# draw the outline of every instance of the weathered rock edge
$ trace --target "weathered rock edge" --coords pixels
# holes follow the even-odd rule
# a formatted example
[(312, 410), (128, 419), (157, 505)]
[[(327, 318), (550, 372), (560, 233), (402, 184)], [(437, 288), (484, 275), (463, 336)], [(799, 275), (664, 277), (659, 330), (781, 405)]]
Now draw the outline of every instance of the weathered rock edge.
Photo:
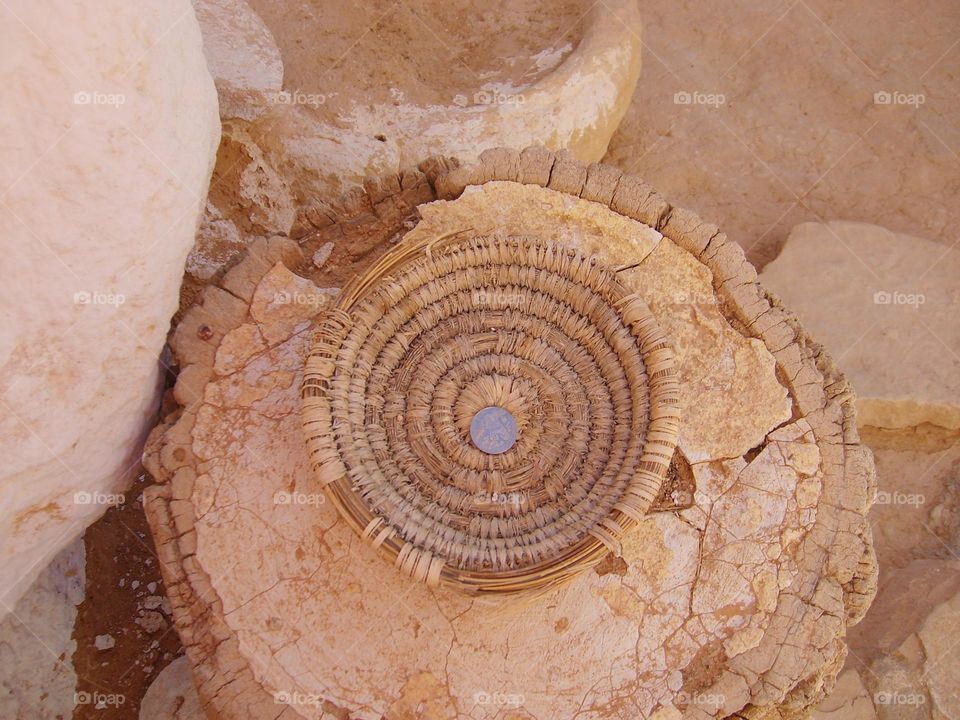
[[(791, 660), (779, 651), (800, 630), (803, 618), (790, 614), (840, 588), (847, 627), (861, 620), (876, 593), (877, 566), (866, 516), (877, 487), (871, 452), (859, 442), (852, 389), (825, 350), (810, 338), (793, 315), (757, 282), (756, 272), (737, 243), (690, 211), (671, 206), (651, 186), (608, 165), (579, 163), (569, 152), (532, 147), (523, 150), (499, 149), (485, 151), (477, 164), (461, 168), (455, 160), (431, 157), (416, 169), (371, 182), (337, 208), (321, 203), (302, 212), (294, 234), (305, 242), (319, 234), (340, 236), (398, 222), (421, 202), (458, 197), (467, 186), (499, 181), (535, 184), (609, 206), (613, 211), (652, 226), (710, 268), (725, 317), (744, 335), (760, 339), (776, 359), (778, 377), (790, 392), (795, 418), (806, 417), (820, 447), (825, 482), (816, 525), (803, 540), (803, 556), (810, 558), (790, 602), (781, 602), (761, 643), (775, 659), (771, 668), (753, 675), (777, 688), (778, 666)], [(173, 395), (179, 406), (152, 433), (145, 451), (145, 465), (159, 483), (144, 492), (145, 509), (155, 540), (167, 591), (174, 607), (175, 623), (190, 659), (202, 704), (209, 717), (231, 719), (267, 717), (286, 720), (302, 717), (287, 705), (278, 715), (275, 700), (258, 682), (227, 623), (210, 579), (193, 557), (196, 548), (193, 509), (188, 499), (195, 475), (189, 464), (192, 421), (191, 411), (212, 373), (213, 358), (222, 336), (245, 319), (257, 280), (278, 260), (294, 270), (304, 264), (303, 254), (293, 239), (275, 238), (252, 245), (250, 253), (221, 279), (220, 286), (208, 286), (174, 332), (170, 342), (181, 369)], [(747, 706), (728, 718), (750, 720), (805, 718), (831, 687), (847, 653), (842, 639), (836, 637), (828, 644), (833, 653), (818, 670), (792, 687), (780, 687), (782, 700)], [(348, 710), (327, 704), (323, 709), (334, 717), (346, 717)]]

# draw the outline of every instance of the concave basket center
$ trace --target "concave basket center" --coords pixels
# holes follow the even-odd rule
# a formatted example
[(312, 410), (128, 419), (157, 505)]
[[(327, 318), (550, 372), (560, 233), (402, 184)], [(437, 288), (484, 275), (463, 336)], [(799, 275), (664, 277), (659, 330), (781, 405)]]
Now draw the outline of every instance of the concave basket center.
[(432, 585), (443, 583), (471, 592), (515, 592), (564, 581), (600, 561), (609, 551), (620, 553), (620, 540), (646, 512), (659, 490), (674, 450), (679, 419), (672, 351), (647, 305), (621, 283), (615, 270), (589, 256), (535, 237), (451, 237), (401, 244), (342, 292), (336, 306), (320, 320), (303, 382), (305, 428), (317, 478), (346, 522), (403, 573)]

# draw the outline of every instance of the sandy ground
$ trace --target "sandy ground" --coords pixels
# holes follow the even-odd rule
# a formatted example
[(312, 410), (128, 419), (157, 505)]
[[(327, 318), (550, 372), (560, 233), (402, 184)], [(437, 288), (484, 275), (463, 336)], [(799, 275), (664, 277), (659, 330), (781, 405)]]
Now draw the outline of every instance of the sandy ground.
[(826, 0), (738, 0), (715, 4), (684, 0), (641, 0), (644, 23), (644, 67), (630, 110), (613, 139), (605, 160), (641, 176), (675, 204), (697, 211), (743, 245), (754, 264), (763, 265), (775, 256), (792, 227), (800, 222), (839, 219), (864, 221), (950, 245), (957, 243), (960, 208), (955, 201), (960, 184), (960, 131), (955, 110), (960, 54), (957, 35), (960, 5), (949, 0), (934, 0), (917, 5), (889, 2), (830, 2)]
[[(103, 518), (88, 529), (84, 537), (86, 552), (86, 595), (79, 608), (74, 633), (76, 645), (73, 663), (78, 680), (76, 689), (81, 698), (99, 693), (123, 695), (124, 703), (78, 703), (73, 720), (118, 720), (135, 717), (140, 701), (147, 689), (163, 668), (183, 652), (178, 636), (168, 618), (169, 605), (165, 597), (159, 565), (140, 499), (143, 487), (151, 481), (141, 468), (136, 468), (133, 486), (125, 495), (125, 503), (107, 511)], [(116, 644), (107, 650), (97, 650), (96, 637), (108, 634)]]

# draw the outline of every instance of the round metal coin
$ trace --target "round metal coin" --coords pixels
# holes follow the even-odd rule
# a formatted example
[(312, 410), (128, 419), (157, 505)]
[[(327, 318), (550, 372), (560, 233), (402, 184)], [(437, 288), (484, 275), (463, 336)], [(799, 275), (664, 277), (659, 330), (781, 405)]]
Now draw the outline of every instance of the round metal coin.
[(511, 413), (504, 409), (496, 406), (489, 406), (478, 411), (473, 417), (470, 427), (470, 433), (473, 444), (480, 450), (488, 454), (498, 454), (508, 451), (516, 442), (518, 433), (516, 421)]

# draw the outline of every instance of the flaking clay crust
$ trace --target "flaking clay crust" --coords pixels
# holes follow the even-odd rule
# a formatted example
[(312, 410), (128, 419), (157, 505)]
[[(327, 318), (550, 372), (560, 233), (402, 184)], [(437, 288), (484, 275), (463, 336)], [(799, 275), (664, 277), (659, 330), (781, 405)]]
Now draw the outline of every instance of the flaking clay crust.
[[(299, 242), (280, 237), (260, 244), (184, 313), (171, 342), (181, 370), (174, 393), (178, 406), (151, 435), (145, 460), (157, 483), (144, 496), (174, 613), (205, 711), (213, 718), (608, 718), (803, 718), (831, 687), (846, 654), (846, 628), (861, 619), (876, 590), (876, 566), (866, 516), (876, 488), (872, 456), (858, 441), (852, 392), (833, 362), (775, 297), (765, 292), (737, 245), (689, 211), (673, 207), (642, 181), (541, 148), (490, 151), (471, 167), (435, 158), (405, 176), (420, 198), (402, 243), (468, 230), (474, 234), (528, 237), (572, 248), (612, 268), (626, 290), (637, 293), (672, 343), (682, 422), (661, 494), (611, 554), (562, 585), (527, 598), (482, 598), (412, 580), (355, 535), (314, 475), (301, 431), (301, 383), (317, 317), (334, 308), (337, 297), (313, 284), (304, 255), (321, 236), (371, 238), (375, 225), (345, 221), (335, 202), (307, 204)], [(378, 195), (352, 198), (353, 205), (386, 208), (403, 190), (400, 177), (368, 184)], [(685, 490), (691, 497), (684, 503), (662, 495)]]

